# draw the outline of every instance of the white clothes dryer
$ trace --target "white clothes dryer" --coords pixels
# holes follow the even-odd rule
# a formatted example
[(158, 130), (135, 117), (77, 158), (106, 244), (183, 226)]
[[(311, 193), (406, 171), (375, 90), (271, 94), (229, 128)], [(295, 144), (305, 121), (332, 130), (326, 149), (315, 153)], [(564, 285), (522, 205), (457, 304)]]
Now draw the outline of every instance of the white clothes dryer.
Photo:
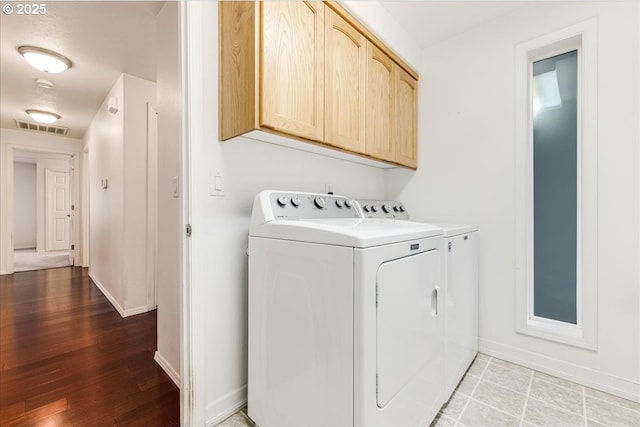
[[(446, 373), (444, 381), (444, 401), (448, 400), (478, 353), (478, 225), (431, 223), (442, 228), (446, 247), (444, 254), (445, 262), (444, 288), (445, 346), (444, 356)], [(375, 219), (409, 220), (408, 211), (400, 201), (360, 199), (357, 202), (365, 218)]]
[(416, 426), (429, 424), (441, 406), (444, 369), (442, 353), (444, 327), (440, 294), (442, 279), (444, 242), (441, 228), (416, 222), (363, 219), (355, 202), (341, 196), (264, 190), (255, 198), (249, 235), (248, 415), (259, 427), (286, 426)]

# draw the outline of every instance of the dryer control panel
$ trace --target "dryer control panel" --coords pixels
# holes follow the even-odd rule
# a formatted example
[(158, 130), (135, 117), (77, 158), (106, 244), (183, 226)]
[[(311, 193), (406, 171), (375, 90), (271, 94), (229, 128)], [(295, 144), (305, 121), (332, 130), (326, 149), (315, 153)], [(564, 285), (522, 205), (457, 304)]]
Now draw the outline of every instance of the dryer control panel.
[(340, 218), (362, 218), (358, 205), (355, 201), (342, 196), (316, 193), (308, 193), (275, 191), (268, 193), (269, 207), (273, 215), (273, 219), (299, 219)]
[(409, 216), (405, 208), (402, 203), (398, 201), (378, 200), (359, 199), (358, 202), (364, 218), (401, 219), (408, 220)]

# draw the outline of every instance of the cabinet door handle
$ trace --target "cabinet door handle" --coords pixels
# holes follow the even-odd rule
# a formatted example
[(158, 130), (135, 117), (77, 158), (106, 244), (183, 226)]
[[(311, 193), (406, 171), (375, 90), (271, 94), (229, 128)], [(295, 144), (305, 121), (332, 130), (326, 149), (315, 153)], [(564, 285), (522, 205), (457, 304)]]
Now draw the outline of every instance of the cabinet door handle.
[(438, 287), (434, 288), (431, 294), (431, 312), (433, 317), (438, 317), (439, 313), (438, 312)]

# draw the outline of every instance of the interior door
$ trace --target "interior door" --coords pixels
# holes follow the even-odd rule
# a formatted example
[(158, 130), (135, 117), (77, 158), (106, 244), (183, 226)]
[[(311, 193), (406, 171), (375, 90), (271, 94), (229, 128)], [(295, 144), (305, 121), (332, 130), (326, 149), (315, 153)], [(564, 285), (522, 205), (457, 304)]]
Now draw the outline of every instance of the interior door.
[(68, 172), (55, 171), (50, 169), (45, 169), (45, 250), (49, 251), (58, 250), (70, 250), (70, 227), (71, 223), (70, 218), (70, 177)]
[(441, 304), (439, 303), (440, 257), (437, 250), (433, 250), (387, 262), (380, 266), (377, 277), (376, 350), (377, 377), (376, 398), (378, 407), (383, 408), (408, 386), (417, 380), (423, 384), (421, 400), (424, 404), (439, 406), (441, 397), (440, 366), (439, 361), (444, 349), (442, 338), (443, 322), (441, 318)]

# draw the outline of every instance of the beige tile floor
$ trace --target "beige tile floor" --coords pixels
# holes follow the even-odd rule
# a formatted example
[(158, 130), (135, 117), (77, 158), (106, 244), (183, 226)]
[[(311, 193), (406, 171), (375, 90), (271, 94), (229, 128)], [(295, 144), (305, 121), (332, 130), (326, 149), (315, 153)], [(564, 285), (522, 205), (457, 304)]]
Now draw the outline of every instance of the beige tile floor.
[(452, 397), (442, 408), (440, 413), (432, 425), (437, 427), (454, 426), (480, 427), (517, 426), (529, 427), (533, 426), (596, 427), (608, 426), (613, 427), (640, 427), (640, 404), (605, 393), (556, 377), (552, 376), (482, 354), (479, 354), (458, 386)]
[[(479, 353), (449, 401), (444, 406), (430, 427), (491, 427), (514, 426), (530, 427), (537, 426), (579, 427), (640, 427), (640, 404), (605, 393), (568, 381)], [(244, 409), (221, 423), (216, 427), (252, 427), (253, 423), (249, 420)]]

